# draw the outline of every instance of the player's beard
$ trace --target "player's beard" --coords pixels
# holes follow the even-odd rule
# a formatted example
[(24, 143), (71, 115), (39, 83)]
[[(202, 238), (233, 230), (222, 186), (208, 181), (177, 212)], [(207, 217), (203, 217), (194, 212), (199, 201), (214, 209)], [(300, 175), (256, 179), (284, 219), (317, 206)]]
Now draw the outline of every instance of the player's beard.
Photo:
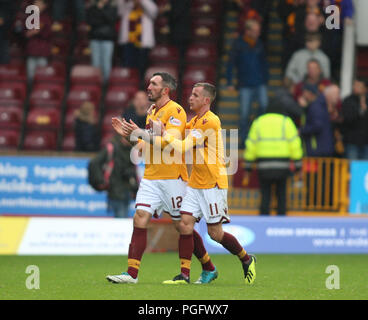
[(152, 102), (156, 103), (162, 96), (162, 94), (163, 88), (156, 94), (158, 95), (154, 95), (151, 91), (151, 96), (152, 97), (148, 96), (149, 101)]

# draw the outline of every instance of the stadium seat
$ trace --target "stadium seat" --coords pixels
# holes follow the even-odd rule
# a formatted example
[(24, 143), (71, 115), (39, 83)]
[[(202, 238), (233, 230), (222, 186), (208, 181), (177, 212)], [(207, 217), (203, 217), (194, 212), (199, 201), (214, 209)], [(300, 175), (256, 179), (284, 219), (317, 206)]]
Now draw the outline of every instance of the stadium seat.
[(215, 45), (199, 43), (194, 43), (189, 46), (185, 54), (186, 63), (189, 65), (194, 64), (208, 65), (212, 65), (216, 62), (217, 56), (217, 50)]
[(68, 132), (64, 137), (62, 143), (62, 150), (65, 151), (74, 151), (75, 149), (75, 136), (73, 132)]
[(26, 125), (27, 129), (47, 129), (56, 131), (60, 128), (61, 120), (60, 111), (55, 109), (49, 108), (34, 108), (28, 112), (26, 121)]
[(5, 150), (3, 149), (13, 150), (17, 149), (19, 141), (20, 135), (20, 130), (2, 129), (0, 127), (0, 149)]
[(61, 104), (63, 99), (64, 91), (64, 87), (60, 85), (56, 84), (50, 84), (42, 83), (44, 84), (39, 84), (34, 87), (30, 95), (30, 105), (32, 109), (34, 106), (43, 107), (61, 108)]
[(105, 99), (105, 108), (118, 110), (121, 112), (126, 108), (127, 108), (130, 102), (134, 95), (137, 91), (137, 88), (132, 86), (128, 87), (113, 86), (108, 89)]
[(4, 82), (15, 81), (25, 82), (26, 80), (26, 72), (24, 66), (25, 65), (9, 64), (7, 65), (0, 65), (0, 82)]
[(218, 18), (221, 13), (222, 5), (222, 1), (220, 0), (193, 0), (191, 4), (191, 14), (193, 18), (201, 18), (205, 17)]
[(100, 69), (96, 67), (85, 65), (76, 65), (72, 68), (70, 78), (71, 84), (72, 86), (77, 85), (92, 85), (101, 86), (102, 82), (102, 74)]
[(65, 63), (70, 51), (70, 40), (66, 38), (55, 38), (52, 40), (51, 47), (51, 61), (53, 62), (55, 61)]
[(169, 25), (168, 18), (165, 16), (164, 15), (160, 15), (155, 21), (155, 25), (154, 30), (155, 28), (155, 34), (157, 42), (158, 43), (168, 43), (169, 41), (170, 30)]
[(217, 41), (219, 34), (219, 26), (217, 20), (218, 19), (210, 18), (204, 18), (202, 19), (193, 19), (191, 27), (191, 35), (193, 42), (207, 42), (214, 43)]
[(110, 86), (122, 85), (135, 86), (138, 90), (139, 84), (139, 74), (138, 69), (132, 68), (117, 67), (113, 67), (111, 71), (110, 76), (109, 82)]
[(15, 129), (19, 130), (21, 128), (23, 115), (23, 110), (19, 108), (14, 106), (6, 107), (1, 107), (0, 105), (0, 127), (4, 129)]
[(107, 132), (102, 135), (102, 137), (100, 147), (102, 148), (107, 145), (107, 144), (114, 136), (115, 135), (114, 132), (110, 131), (112, 132)]
[(28, 150), (42, 151), (43, 150), (56, 150), (57, 146), (57, 137), (56, 132), (45, 130), (40, 130), (36, 131), (32, 130), (27, 130), (25, 136), (23, 145), (23, 149)]
[(177, 65), (179, 62), (179, 53), (177, 48), (172, 46), (162, 44), (158, 45), (157, 45), (150, 51), (149, 58), (151, 64), (173, 65)]
[(44, 67), (38, 67), (36, 70), (33, 82), (34, 84), (43, 83), (51, 83), (64, 84), (66, 75), (66, 70), (65, 66), (59, 63), (54, 63)]
[(0, 89), (5, 89), (5, 91), (2, 91), (1, 96), (0, 94), (0, 99), (12, 99), (19, 100), (17, 99), (23, 100), (26, 98), (26, 94), (27, 90), (26, 83), (20, 82), (14, 82), (8, 81), (10, 82), (0, 82)]
[(101, 96), (101, 88), (97, 86), (75, 86), (70, 89), (70, 90), (67, 96), (67, 107), (68, 109), (72, 108), (76, 108), (80, 106), (83, 102), (89, 101), (95, 104), (95, 106), (99, 106), (99, 104)]
[(90, 65), (91, 63), (91, 52), (90, 45), (88, 40), (84, 40), (79, 42), (78, 42), (75, 47), (73, 53), (73, 63), (77, 65)]
[(117, 110), (108, 110), (103, 117), (102, 126), (102, 132), (105, 133), (109, 132), (113, 132), (114, 130), (112, 126), (112, 121), (110, 120), (114, 117), (120, 117), (122, 113)]
[(54, 24), (52, 26), (52, 37), (55, 38), (59, 37), (62, 38), (68, 38), (71, 36), (72, 28), (72, 20), (67, 18), (68, 19), (66, 19), (62, 21), (58, 21), (58, 25)]
[(178, 68), (175, 66), (162, 65), (156, 64), (158, 65), (152, 65), (146, 70), (144, 78), (146, 84), (148, 87), (149, 81), (152, 77), (154, 73), (159, 72), (166, 72), (170, 74), (176, 79), (178, 79)]
[(201, 82), (205, 82), (214, 83), (215, 81), (215, 73), (212, 67), (203, 67), (197, 66), (199, 67), (190, 66), (185, 70), (183, 75), (182, 84), (184, 88), (188, 88), (186, 87), (192, 88), (195, 83)]
[(22, 48), (16, 43), (11, 43), (11, 44), (9, 48), (9, 54), (11, 61), (24, 61), (25, 55), (25, 50)]

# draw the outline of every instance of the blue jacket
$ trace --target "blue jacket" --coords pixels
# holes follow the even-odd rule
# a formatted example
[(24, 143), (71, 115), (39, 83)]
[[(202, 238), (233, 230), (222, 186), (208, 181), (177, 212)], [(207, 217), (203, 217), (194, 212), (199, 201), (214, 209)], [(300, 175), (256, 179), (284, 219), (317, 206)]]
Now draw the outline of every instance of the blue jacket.
[(259, 39), (253, 48), (243, 40), (243, 37), (239, 37), (234, 42), (230, 54), (229, 61), (227, 65), (227, 71), (226, 76), (228, 85), (232, 85), (233, 71), (234, 66), (237, 69), (238, 87), (253, 87), (266, 84), (268, 80), (268, 64), (266, 58), (266, 54), (263, 45)]
[(334, 142), (333, 131), (328, 112), (326, 100), (324, 95), (320, 95), (307, 109), (306, 114), (305, 125), (301, 128), (300, 132), (305, 144), (306, 150), (306, 155), (313, 157), (328, 157), (333, 156), (334, 152)]

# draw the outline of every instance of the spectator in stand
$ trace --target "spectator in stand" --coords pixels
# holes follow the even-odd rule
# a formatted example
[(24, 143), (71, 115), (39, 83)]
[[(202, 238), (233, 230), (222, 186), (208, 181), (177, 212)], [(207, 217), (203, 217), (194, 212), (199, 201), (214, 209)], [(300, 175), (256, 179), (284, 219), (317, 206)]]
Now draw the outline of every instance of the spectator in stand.
[(122, 117), (126, 119), (128, 121), (130, 119), (138, 125), (138, 127), (144, 129), (146, 125), (147, 110), (149, 106), (149, 102), (146, 91), (138, 91), (134, 96), (132, 103), (129, 107), (122, 115)]
[(50, 43), (51, 37), (51, 29), (52, 21), (50, 16), (47, 10), (48, 9), (46, 0), (37, 0), (33, 2), (40, 10), (40, 29), (25, 29), (24, 33), (27, 40), (26, 48), (27, 62), (27, 70), (28, 82), (31, 83), (34, 77), (35, 71), (38, 66), (46, 66), (48, 63), (48, 59), (51, 53), (51, 47)]
[(298, 100), (302, 94), (304, 85), (309, 84), (317, 86), (318, 89), (321, 94), (324, 91), (325, 87), (329, 86), (332, 82), (328, 79), (323, 77), (323, 75), (319, 61), (315, 59), (312, 59), (308, 61), (307, 66), (307, 74), (304, 79), (304, 80), (300, 82), (295, 86), (294, 93), (294, 97), (297, 102)]
[[(109, 188), (107, 193), (108, 203), (108, 209), (113, 211), (115, 218), (128, 218), (130, 201), (133, 199), (138, 187), (136, 176), (136, 170), (135, 166), (130, 159), (131, 144), (124, 138), (117, 134), (112, 138), (111, 142), (114, 148), (113, 152), (114, 166), (109, 181)], [(107, 152), (105, 149), (103, 156), (107, 157)]]
[(294, 86), (292, 85), (285, 85), (276, 90), (274, 98), (281, 103), (279, 104), (282, 105), (284, 109), (284, 114), (291, 118), (296, 126), (299, 127), (303, 111), (302, 107), (298, 104), (294, 98)]
[(116, 7), (112, 5), (111, 0), (95, 0), (92, 5), (87, 11), (87, 22), (91, 27), (89, 35), (90, 39), (90, 44), (92, 59), (92, 65), (101, 69), (105, 83), (106, 83), (109, 78), (112, 65), (112, 57), (114, 49), (114, 42), (116, 37), (115, 30), (115, 25), (117, 18), (117, 14)]
[(295, 84), (299, 83), (304, 79), (307, 74), (307, 64), (309, 60), (314, 59), (318, 61), (322, 70), (324, 78), (330, 78), (330, 61), (327, 55), (320, 49), (321, 41), (321, 35), (317, 33), (312, 34), (307, 34), (305, 40), (305, 48), (297, 51), (293, 54), (287, 66), (285, 75), (286, 81), (290, 81)]
[(355, 80), (353, 88), (353, 93), (349, 96), (345, 98), (342, 104), (342, 111), (344, 120), (343, 124), (344, 128), (344, 136), (346, 151), (346, 157), (351, 160), (368, 160), (368, 110), (367, 106), (368, 98), (366, 85), (363, 81)]
[(74, 114), (75, 120), (75, 124), (74, 128), (75, 132), (75, 139), (76, 151), (89, 152), (94, 152), (98, 151), (99, 147), (98, 139), (97, 122), (97, 118), (95, 112), (95, 107), (93, 103), (86, 101), (76, 110)]
[(267, 85), (268, 79), (268, 66), (265, 51), (262, 43), (259, 38), (261, 30), (261, 26), (259, 22), (255, 20), (247, 20), (245, 23), (245, 31), (243, 35), (238, 37), (234, 42), (230, 54), (230, 58), (227, 67), (227, 83), (229, 90), (236, 90), (232, 84), (233, 76), (233, 68), (237, 68), (237, 74), (240, 99), (240, 105), (239, 142), (241, 147), (244, 147), (244, 143), (249, 129), (250, 123), (249, 117), (253, 100), (255, 99), (259, 102), (258, 115), (264, 113), (268, 103)]
[(5, 64), (9, 63), (10, 58), (9, 53), (9, 34), (11, 30), (12, 26), (13, 19), (15, 16), (15, 6), (13, 0), (1, 0), (0, 3), (0, 64)]
[(86, 15), (85, 0), (53, 0), (52, 13), (52, 17), (54, 22), (52, 26), (52, 30), (56, 32), (61, 32), (63, 27), (61, 23), (65, 20), (67, 14), (67, 9), (71, 7), (74, 15), (74, 21), (77, 26), (85, 22), (86, 20)]
[(148, 62), (148, 55), (151, 48), (155, 46), (155, 42), (154, 21), (158, 14), (158, 7), (153, 0), (118, 0), (118, 12), (121, 18), (120, 32), (118, 41), (122, 48), (123, 54), (122, 65), (128, 67), (133, 67), (139, 69), (142, 84), (143, 86), (144, 75)]
[(334, 138), (333, 131), (333, 126), (330, 120), (329, 109), (330, 108), (338, 103), (339, 95), (339, 88), (334, 85), (327, 87), (322, 94), (318, 95), (318, 88), (315, 86), (307, 84), (304, 88), (305, 92), (300, 100), (305, 99), (307, 103), (302, 105), (306, 107), (305, 121), (300, 129), (300, 133), (304, 141), (306, 149), (306, 156), (313, 157), (332, 157), (335, 152)]

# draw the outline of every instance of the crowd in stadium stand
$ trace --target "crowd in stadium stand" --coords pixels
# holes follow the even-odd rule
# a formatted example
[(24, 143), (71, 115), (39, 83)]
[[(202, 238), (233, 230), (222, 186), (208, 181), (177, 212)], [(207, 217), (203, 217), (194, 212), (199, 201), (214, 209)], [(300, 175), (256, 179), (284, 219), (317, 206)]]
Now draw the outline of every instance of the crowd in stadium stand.
[[(22, 133), (6, 132), (10, 148), (32, 149), (33, 140), (39, 138), (39, 124), (49, 124), (37, 113), (43, 105), (55, 107), (45, 113), (51, 119), (56, 118), (56, 124), (50, 123), (51, 130), (61, 127), (61, 132), (42, 138), (50, 142), (39, 148), (69, 150), (81, 150), (75, 134), (98, 126), (98, 133), (87, 132), (86, 136), (97, 140), (89, 150), (96, 150), (113, 136), (109, 120), (115, 114), (142, 117), (142, 109), (135, 109), (136, 101), (148, 101), (144, 95), (148, 74), (160, 70), (172, 72), (179, 80), (179, 91), (172, 97), (185, 105), (194, 81), (216, 82), (216, 64), (220, 51), (221, 17), (224, 10), (235, 9), (239, 14), (239, 22), (226, 73), (228, 89), (240, 91), (240, 144), (242, 148), (250, 125), (249, 114), (252, 99), (259, 101), (259, 115), (264, 112), (269, 102), (269, 68), (267, 64), (268, 44), (268, 31), (272, 28), (269, 17), (274, 0), (179, 0), (53, 0), (0, 0), (0, 65), (16, 67), (26, 67), (27, 85), (11, 84), (18, 95), (7, 100), (1, 95), (1, 108), (11, 105), (12, 116), (20, 121), (12, 127)], [(364, 124), (367, 119), (366, 88), (364, 82), (357, 80), (354, 85), (352, 95), (341, 101), (339, 87), (342, 47), (342, 36), (344, 25), (351, 24), (354, 10), (352, 0), (279, 0), (276, 10), (282, 24), (283, 51), (281, 64), (284, 71), (283, 85), (271, 97), (282, 100), (289, 114), (295, 122), (306, 145), (306, 156), (333, 156), (368, 159), (368, 129)], [(325, 26), (329, 15), (324, 8), (333, 4), (340, 8), (342, 28), (331, 30)], [(40, 29), (27, 29), (26, 24), (31, 12), (26, 11), (31, 4), (40, 8)], [(79, 123), (91, 105), (96, 119), (86, 116), (87, 121), (84, 126)], [(23, 115), (18, 112), (16, 98), (23, 99), (22, 105), (26, 120), (22, 123)], [(75, 67), (88, 64), (99, 70), (96, 74), (89, 70)], [(234, 67), (238, 71), (237, 87), (232, 84)], [(50, 67), (56, 75), (51, 81), (46, 77)], [(45, 87), (54, 100), (45, 100)], [(9, 85), (2, 81), (0, 87), (8, 89)], [(19, 144), (11, 141), (24, 141)]]

